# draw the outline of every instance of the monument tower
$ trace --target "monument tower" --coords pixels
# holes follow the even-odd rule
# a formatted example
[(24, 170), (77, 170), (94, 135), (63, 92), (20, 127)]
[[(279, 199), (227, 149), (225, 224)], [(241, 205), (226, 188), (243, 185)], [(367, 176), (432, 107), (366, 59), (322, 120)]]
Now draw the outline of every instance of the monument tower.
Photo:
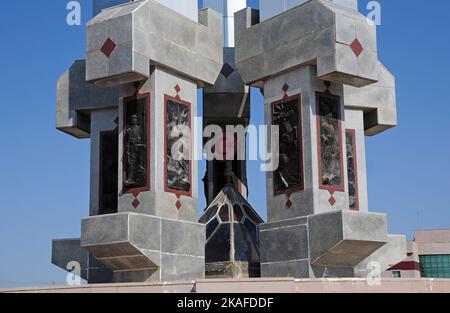
[[(86, 59), (76, 61), (59, 79), (57, 85), (57, 128), (77, 138), (91, 138), (90, 211), (81, 224), (81, 239), (53, 240), (52, 263), (66, 270), (73, 260), (81, 265), (81, 277), (92, 283), (190, 280), (211, 276), (240, 277), (244, 276), (283, 277), (351, 277), (365, 274), (369, 261), (379, 261), (382, 270), (402, 260), (406, 251), (406, 237), (388, 235), (386, 214), (369, 213), (365, 153), (365, 136), (373, 136), (397, 125), (394, 78), (378, 59), (376, 29), (357, 10), (357, 0), (260, 0), (260, 10), (247, 8), (244, 0), (204, 0), (205, 9), (199, 10), (197, 0), (94, 0), (94, 16), (87, 24)], [(246, 128), (251, 118), (249, 87), (259, 88), (263, 92), (266, 125), (278, 125), (278, 131), (271, 134), (267, 144), (270, 151), (279, 151), (279, 167), (267, 175), (267, 202), (268, 220), (265, 224), (248, 202), (249, 187), (245, 160), (208, 160), (204, 181), (208, 208), (198, 222), (198, 164), (191, 158), (196, 141), (191, 131), (197, 111), (197, 89), (203, 88), (203, 127), (215, 126), (224, 131), (227, 125)], [(238, 141), (242, 152), (246, 150), (245, 141)], [(176, 149), (178, 141), (183, 143), (183, 149)]]

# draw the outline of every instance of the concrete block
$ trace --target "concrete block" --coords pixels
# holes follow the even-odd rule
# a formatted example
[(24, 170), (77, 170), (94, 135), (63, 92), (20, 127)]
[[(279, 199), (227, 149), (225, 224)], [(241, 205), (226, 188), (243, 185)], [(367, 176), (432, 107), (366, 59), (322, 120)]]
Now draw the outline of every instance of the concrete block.
[(184, 223), (174, 220), (168, 220), (162, 220), (161, 229), (162, 236), (161, 241), (161, 253), (180, 254), (199, 257), (205, 257), (205, 251), (204, 247), (206, 238), (205, 237), (205, 225), (201, 224), (184, 222)]
[[(205, 225), (161, 218), (144, 214), (124, 213), (107, 215), (90, 217), (82, 220), (82, 230), (81, 247), (88, 251), (109, 269), (114, 272), (114, 281), (119, 282), (173, 280), (204, 277), (204, 257), (205, 235)], [(199, 271), (203, 272), (199, 277)]]
[[(260, 0), (261, 20), (264, 21), (302, 4), (309, 0), (279, 0), (275, 1), (271, 0)], [(329, 0), (336, 4), (340, 5), (356, 10), (358, 9), (357, 0)]]
[(77, 138), (86, 138), (90, 137), (91, 127), (91, 112), (97, 110), (118, 107), (120, 91), (118, 87), (106, 88), (100, 88), (92, 85), (86, 82), (86, 64), (85, 60), (77, 60), (71, 66), (58, 80), (57, 85), (56, 122), (56, 128)]
[(260, 232), (261, 256), (261, 263), (287, 261), (291, 261), (303, 259), (307, 259), (309, 257), (308, 248), (308, 232), (307, 225), (302, 223), (304, 219), (294, 220), (294, 223), (286, 227), (286, 221), (284, 224), (280, 223), (274, 223), (264, 224)]
[[(222, 15), (209, 9), (203, 11), (199, 14), (201, 23), (183, 15), (166, 6), (182, 6), (184, 11), (187, 3), (180, 3), (172, 1), (163, 1), (165, 5), (152, 1), (138, 1), (106, 9), (93, 18), (87, 25), (87, 61), (86, 80), (99, 86), (108, 87), (142, 80), (150, 77), (150, 64), (162, 66), (196, 81), (200, 85), (214, 83), (222, 67), (223, 54), (222, 49), (223, 45)], [(114, 42), (114, 48), (108, 57), (100, 50), (108, 38)]]
[[(377, 78), (372, 69), (375, 69), (377, 61), (375, 26), (367, 23), (365, 17), (352, 8), (334, 4), (328, 1), (312, 0), (291, 9), (282, 13), (253, 26), (250, 20), (249, 8), (236, 13), (236, 64), (246, 84), (257, 84), (264, 80), (303, 65), (314, 63), (317, 65), (317, 74), (320, 79), (332, 81), (358, 87), (370, 85), (376, 82)], [(363, 51), (358, 55), (350, 48), (360, 33)]]
[(364, 110), (364, 127), (366, 136), (373, 136), (391, 128), (397, 126), (396, 86), (395, 78), (380, 61), (375, 70), (378, 78), (378, 82), (372, 85), (361, 88), (357, 88), (350, 86), (344, 86), (344, 95), (346, 108), (352, 108)]
[(184, 255), (180, 255), (162, 254), (162, 258), (161, 263), (164, 265), (161, 269), (161, 280), (164, 281), (187, 280), (191, 280), (200, 278), (204, 278), (205, 274), (205, 261), (204, 257), (200, 257)]
[(407, 255), (407, 245), (406, 236), (402, 235), (388, 235), (388, 240), (387, 244), (382, 247), (359, 264), (355, 268), (355, 276), (363, 278), (367, 277), (368, 271), (372, 271), (372, 267), (368, 268), (369, 263), (373, 262), (377, 262), (380, 266), (381, 273), (406, 259)]
[(282, 262), (268, 263), (261, 263), (261, 277), (281, 277), (302, 278), (306, 278), (310, 277), (309, 266), (309, 261), (307, 258), (306, 260), (286, 261)]
[(367, 213), (344, 211), (335, 212), (316, 215), (309, 217), (309, 236), (311, 265), (315, 267), (344, 267), (351, 268), (356, 266), (361, 262), (388, 242), (387, 231), (387, 220), (385, 214)]

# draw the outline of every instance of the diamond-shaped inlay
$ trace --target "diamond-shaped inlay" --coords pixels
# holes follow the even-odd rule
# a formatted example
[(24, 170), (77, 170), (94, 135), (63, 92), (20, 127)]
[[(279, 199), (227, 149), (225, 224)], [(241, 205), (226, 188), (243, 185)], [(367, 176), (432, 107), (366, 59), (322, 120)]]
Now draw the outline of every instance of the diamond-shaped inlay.
[(132, 202), (132, 206), (136, 209), (139, 207), (140, 203), (141, 202), (137, 199), (136, 199)]
[(352, 43), (350, 46), (352, 50), (355, 54), (358, 58), (364, 50), (363, 46), (362, 45), (358, 39), (356, 38)]
[(336, 198), (335, 200), (334, 196), (331, 196), (329, 200), (328, 200), (332, 207), (333, 205), (334, 207), (335, 202), (336, 204)]
[(181, 87), (177, 84), (175, 87), (175, 90), (177, 94), (181, 91)]
[(226, 78), (228, 78), (234, 71), (234, 69), (227, 63), (225, 63), (221, 71), (221, 74)]
[(289, 90), (290, 86), (286, 83), (285, 83), (282, 88), (285, 93)]
[(108, 39), (106, 40), (101, 48), (101, 51), (109, 58), (113, 52), (116, 48), (117, 46), (114, 41), (110, 38), (106, 38)]
[(176, 207), (179, 211), (181, 209), (182, 205), (182, 203), (178, 200), (175, 205), (176, 205)]
[(291, 208), (293, 204), (293, 203), (289, 198), (288, 200), (285, 205), (286, 205), (287, 208)]

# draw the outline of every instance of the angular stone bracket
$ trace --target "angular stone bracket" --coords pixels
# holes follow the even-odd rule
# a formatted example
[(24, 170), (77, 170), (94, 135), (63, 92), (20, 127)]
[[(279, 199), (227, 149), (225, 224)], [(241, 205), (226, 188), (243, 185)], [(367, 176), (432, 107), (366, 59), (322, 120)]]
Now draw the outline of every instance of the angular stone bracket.
[(57, 85), (56, 125), (56, 128), (79, 139), (90, 137), (90, 117), (93, 110), (103, 109), (113, 107), (118, 107), (119, 101), (120, 87), (102, 88), (93, 85), (86, 82), (86, 64), (85, 60), (76, 60), (73, 64), (58, 80)]
[(396, 82), (395, 78), (381, 62), (378, 62), (377, 68), (378, 82), (372, 85), (360, 88), (344, 85), (344, 96), (346, 108), (352, 108), (364, 110), (364, 120), (365, 134), (368, 136), (373, 136), (384, 131), (397, 126), (396, 86)]
[(355, 212), (347, 211), (334, 212), (316, 215), (309, 217), (309, 231), (310, 257), (311, 265), (315, 267), (340, 267), (353, 268), (383, 246), (388, 242), (387, 225), (387, 218), (386, 214)]
[(201, 86), (214, 84), (222, 68), (223, 56), (223, 42), (222, 15), (210, 9), (199, 10), (199, 23), (152, 0), (132, 2), (104, 10), (90, 21), (87, 26), (87, 57), (86, 80), (99, 86), (105, 87), (134, 82), (148, 78), (150, 74), (150, 65), (157, 65), (167, 68), (197, 82)]
[[(124, 273), (139, 272), (143, 275), (138, 281), (154, 280), (194, 279), (204, 277), (204, 258), (205, 230), (204, 225), (200, 224), (164, 219), (150, 215), (130, 213), (115, 214), (89, 217), (82, 220), (81, 247), (93, 255), (108, 268), (114, 271), (115, 275)], [(136, 281), (136, 277), (133, 277), (132, 281)]]
[(369, 23), (366, 18), (355, 10), (323, 0), (311, 0), (259, 24), (256, 11), (249, 8), (240, 11), (235, 15), (236, 31), (236, 64), (245, 83), (255, 85), (272, 76), (309, 64), (317, 64), (318, 78), (357, 87), (363, 87), (377, 82), (378, 78), (376, 74), (377, 60), (376, 26)]
[(367, 273), (373, 269), (370, 265), (370, 262), (377, 262), (380, 267), (380, 271), (383, 272), (387, 270), (391, 267), (399, 263), (407, 258), (407, 241), (405, 235), (388, 235), (388, 243), (374, 253), (358, 265), (355, 269), (355, 277), (360, 277), (364, 278), (367, 277)]
[[(90, 283), (108, 283), (112, 281), (113, 272), (108, 269), (101, 263), (80, 246), (80, 239), (68, 239), (52, 240), (52, 264), (66, 271), (73, 271), (73, 268), (67, 268), (73, 262), (78, 262), (80, 273), (79, 274), (82, 279), (86, 280)], [(73, 272), (71, 273), (75, 274), (77, 273)]]

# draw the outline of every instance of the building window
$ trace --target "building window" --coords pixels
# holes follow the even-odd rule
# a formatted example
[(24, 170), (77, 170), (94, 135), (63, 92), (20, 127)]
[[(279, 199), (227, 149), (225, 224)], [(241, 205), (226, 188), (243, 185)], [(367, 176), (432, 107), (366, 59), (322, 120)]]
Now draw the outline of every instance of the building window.
[(395, 278), (401, 278), (401, 271), (392, 271), (392, 277)]
[(421, 276), (425, 278), (450, 278), (450, 255), (424, 255), (420, 257), (420, 264)]

